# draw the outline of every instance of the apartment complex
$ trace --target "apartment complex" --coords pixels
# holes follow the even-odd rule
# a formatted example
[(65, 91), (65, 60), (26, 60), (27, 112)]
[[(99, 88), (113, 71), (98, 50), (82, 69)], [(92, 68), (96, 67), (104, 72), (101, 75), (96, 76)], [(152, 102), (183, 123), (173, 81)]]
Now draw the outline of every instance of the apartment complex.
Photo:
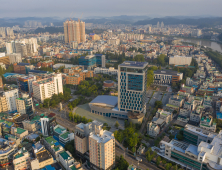
[(94, 76), (93, 73), (93, 71), (83, 70), (83, 68), (79, 66), (75, 66), (70, 68), (65, 68), (64, 71), (65, 74), (66, 72), (65, 80), (66, 78), (66, 84), (69, 84), (76, 85), (80, 84), (80, 82), (85, 80), (85, 78), (89, 78)]
[(189, 66), (190, 65), (192, 61), (192, 57), (184, 56), (180, 56), (176, 55), (174, 56), (170, 56), (169, 59), (169, 65), (188, 65)]
[(6, 98), (6, 101), (9, 113), (10, 112), (15, 112), (17, 109), (16, 104), (16, 100), (19, 96), (18, 93), (18, 89), (11, 89), (13, 90), (4, 91), (4, 93), (3, 93)]
[(50, 98), (55, 94), (63, 93), (62, 76), (61, 74), (54, 74), (50, 76), (50, 77), (35, 81), (34, 80), (32, 85), (33, 89), (33, 97), (37, 100), (41, 102), (43, 102), (45, 99)]
[(175, 71), (169, 70), (158, 70), (154, 71), (154, 84), (158, 84), (169, 85), (175, 82), (176, 83), (183, 79), (183, 73), (179, 73)]
[(146, 93), (147, 76), (148, 64), (147, 62), (126, 61), (124, 62), (118, 66), (118, 74), (119, 72), (118, 79), (118, 109), (121, 111), (130, 111), (138, 113), (142, 113), (146, 111), (145, 99)]
[(98, 169), (104, 169), (104, 170), (108, 169), (112, 169), (115, 162), (115, 141), (114, 134), (111, 132), (102, 129), (103, 124), (101, 122), (93, 121), (93, 122), (86, 124), (81, 123), (77, 125), (76, 124), (75, 139), (75, 146), (78, 153), (83, 156), (88, 150), (89, 152), (89, 159), (91, 168)]
[(65, 43), (71, 43), (73, 41), (77, 41), (78, 43), (83, 42), (87, 41), (86, 40), (85, 29), (85, 22), (79, 20), (77, 21), (70, 20), (70, 21), (68, 20), (63, 23), (64, 27), (64, 35)]

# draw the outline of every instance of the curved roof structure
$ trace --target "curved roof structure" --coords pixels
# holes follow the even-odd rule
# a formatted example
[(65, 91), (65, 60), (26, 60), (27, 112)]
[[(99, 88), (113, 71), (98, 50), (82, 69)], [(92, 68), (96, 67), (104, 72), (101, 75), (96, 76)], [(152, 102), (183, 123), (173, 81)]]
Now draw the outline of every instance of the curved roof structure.
[(100, 95), (98, 96), (89, 103), (89, 105), (95, 104), (99, 105), (103, 105), (111, 107), (115, 107), (117, 105), (118, 101), (118, 97), (106, 95)]

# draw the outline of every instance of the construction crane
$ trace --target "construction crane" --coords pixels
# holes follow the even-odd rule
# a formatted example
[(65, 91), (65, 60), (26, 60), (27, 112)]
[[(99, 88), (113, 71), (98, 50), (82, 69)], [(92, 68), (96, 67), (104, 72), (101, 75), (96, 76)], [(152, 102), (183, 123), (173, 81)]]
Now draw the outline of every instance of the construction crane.
[(83, 12), (78, 20), (80, 23), (80, 21), (82, 17), (83, 14)]

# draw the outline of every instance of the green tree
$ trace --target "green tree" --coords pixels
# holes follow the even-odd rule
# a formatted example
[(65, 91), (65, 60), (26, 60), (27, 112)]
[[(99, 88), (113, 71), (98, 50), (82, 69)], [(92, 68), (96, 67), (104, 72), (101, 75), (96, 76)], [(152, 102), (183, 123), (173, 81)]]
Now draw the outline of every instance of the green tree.
[(117, 128), (118, 128), (120, 124), (118, 123), (120, 122), (116, 121), (115, 126)]
[(123, 156), (122, 155), (118, 158), (117, 156), (116, 163), (116, 167), (114, 168), (118, 168), (120, 170), (127, 170), (128, 169), (129, 163), (125, 160)]
[(159, 155), (156, 160), (156, 165), (159, 166), (161, 159), (161, 157)]
[(162, 101), (155, 101), (155, 107), (156, 109), (161, 108), (162, 108)]

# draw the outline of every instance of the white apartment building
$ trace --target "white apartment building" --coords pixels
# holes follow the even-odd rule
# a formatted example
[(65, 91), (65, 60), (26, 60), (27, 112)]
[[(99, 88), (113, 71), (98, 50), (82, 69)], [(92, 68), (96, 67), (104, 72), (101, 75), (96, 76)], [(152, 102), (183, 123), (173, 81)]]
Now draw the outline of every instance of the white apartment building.
[(158, 126), (157, 124), (153, 122), (149, 122), (147, 125), (147, 134), (150, 136), (155, 137), (159, 134), (160, 130), (159, 124)]
[(172, 121), (173, 115), (171, 112), (164, 111), (163, 109), (158, 109), (156, 113), (156, 116), (155, 117), (163, 119), (167, 124)]
[(188, 67), (191, 63), (192, 59), (192, 57), (182, 56), (174, 55), (176, 56), (170, 56), (169, 59), (169, 65), (188, 65)]
[(94, 74), (105, 74), (118, 76), (118, 69), (114, 69), (114, 67), (105, 68), (97, 67), (94, 69)]
[(32, 87), (33, 89), (33, 97), (38, 100), (38, 101), (43, 102), (45, 99), (50, 98), (55, 94), (63, 93), (62, 76), (61, 72), (60, 74), (53, 74), (55, 75), (49, 78), (46, 78), (41, 80), (33, 81)]
[(74, 159), (69, 151), (65, 151), (61, 152), (57, 155), (59, 155), (59, 161), (63, 166), (66, 170), (68, 170), (69, 166), (74, 164), (75, 160), (74, 162)]
[(18, 89), (14, 89), (12, 90), (4, 91), (4, 94), (6, 98), (8, 109), (9, 112), (13, 112), (17, 110), (16, 103), (16, 99), (19, 97), (18, 93)]

